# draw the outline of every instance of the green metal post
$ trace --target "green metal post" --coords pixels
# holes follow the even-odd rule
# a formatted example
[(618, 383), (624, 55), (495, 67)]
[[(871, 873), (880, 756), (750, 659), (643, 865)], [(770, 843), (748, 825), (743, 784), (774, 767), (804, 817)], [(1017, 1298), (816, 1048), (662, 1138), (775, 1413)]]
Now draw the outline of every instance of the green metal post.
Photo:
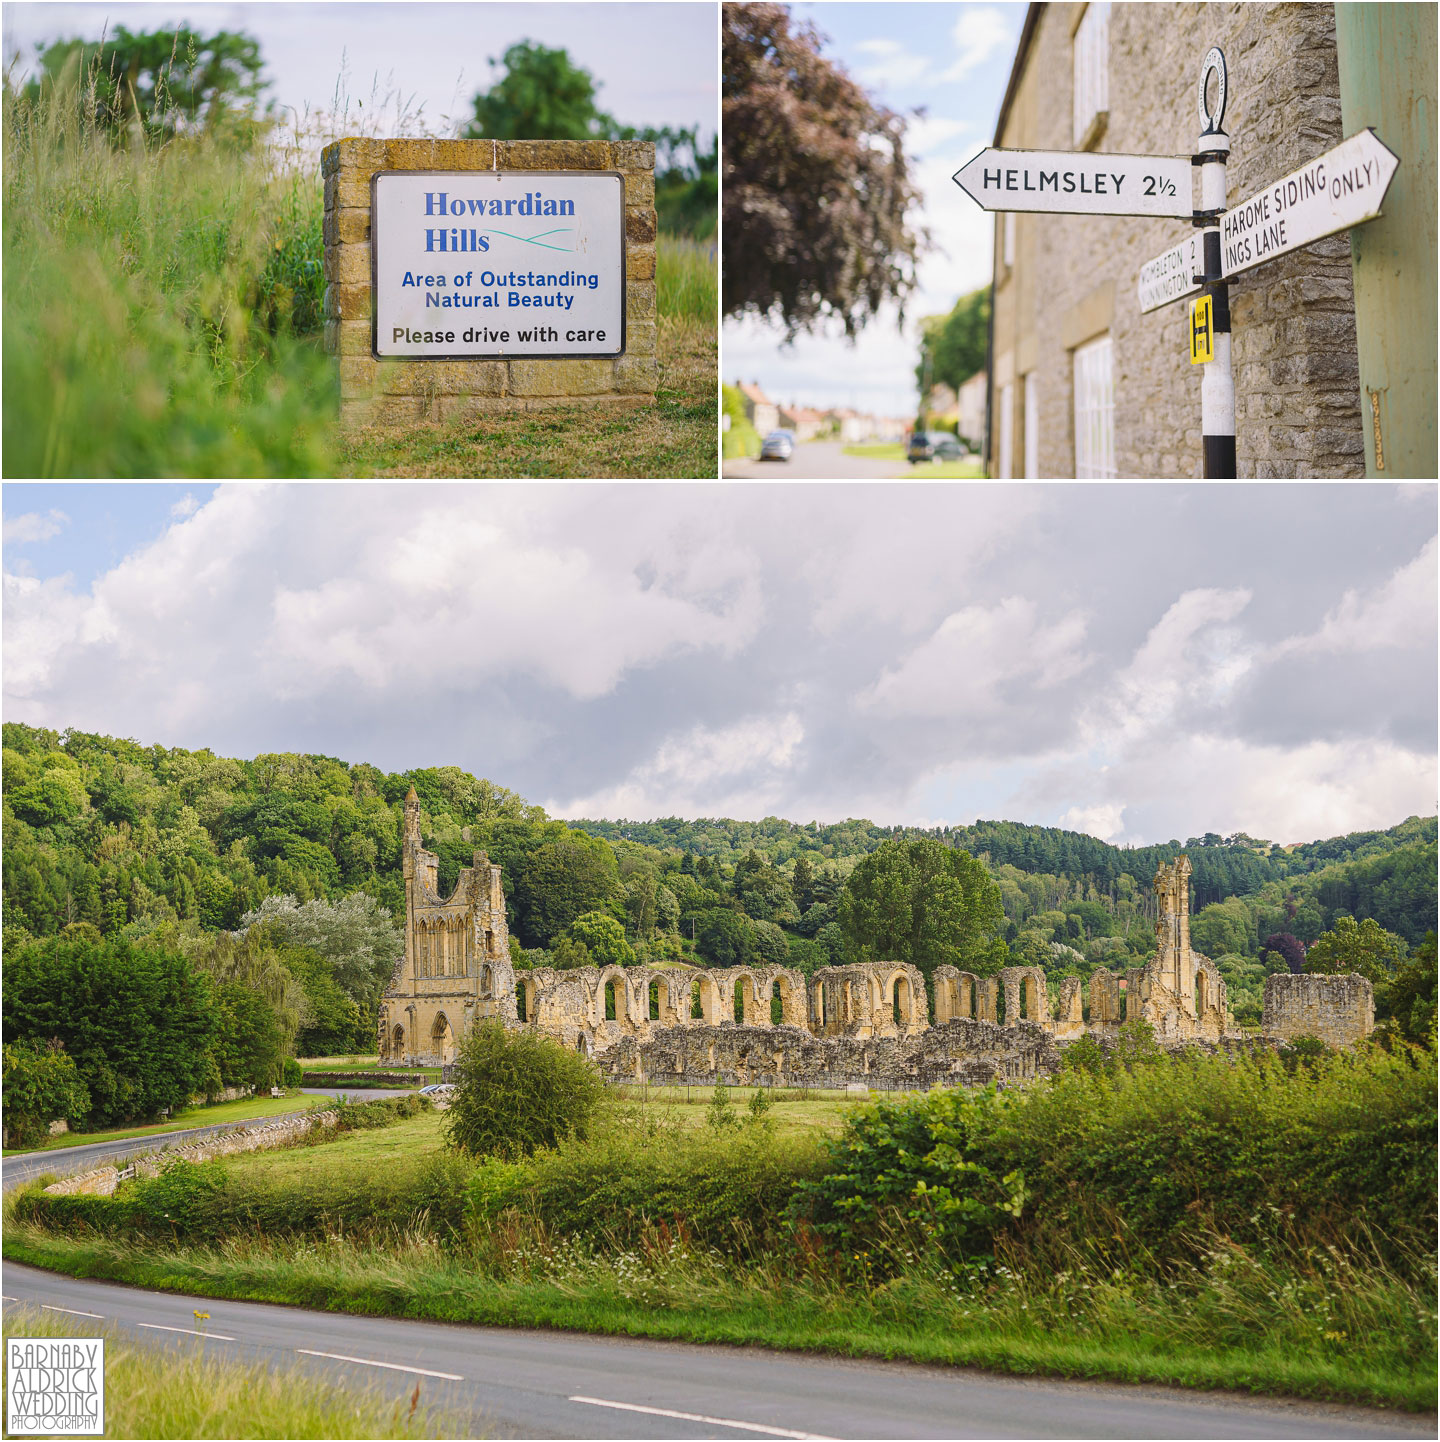
[(1440, 471), (1437, 455), (1437, 197), (1436, 172), (1437, 6), (1432, 3), (1336, 3), (1335, 8), (1343, 129), (1347, 137), (1368, 125), (1401, 160), (1379, 218), (1350, 230), (1367, 478), (1435, 478)]

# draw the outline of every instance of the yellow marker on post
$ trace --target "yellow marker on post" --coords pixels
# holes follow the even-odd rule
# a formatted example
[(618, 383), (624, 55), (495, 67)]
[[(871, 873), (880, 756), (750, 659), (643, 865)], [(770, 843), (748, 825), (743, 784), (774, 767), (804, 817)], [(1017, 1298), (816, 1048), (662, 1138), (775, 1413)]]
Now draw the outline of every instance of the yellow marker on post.
[(1192, 364), (1208, 363), (1214, 359), (1214, 338), (1212, 312), (1212, 297), (1207, 293), (1193, 301), (1190, 310), (1190, 358)]

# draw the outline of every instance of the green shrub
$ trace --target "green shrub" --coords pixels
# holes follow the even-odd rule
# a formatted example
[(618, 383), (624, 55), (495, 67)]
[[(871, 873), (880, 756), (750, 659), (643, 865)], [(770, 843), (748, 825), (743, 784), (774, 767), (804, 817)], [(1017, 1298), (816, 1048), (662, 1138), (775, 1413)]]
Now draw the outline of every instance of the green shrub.
[(514, 1159), (587, 1133), (604, 1093), (604, 1081), (585, 1057), (528, 1032), (507, 1032), (499, 1022), (489, 1021), (475, 1025), (461, 1043), (454, 1072), (455, 1088), (443, 1126), (449, 1145), (478, 1157), (491, 1156)]
[(3, 1046), (3, 1099), (7, 1146), (23, 1147), (37, 1144), (47, 1136), (50, 1123), (60, 1119), (77, 1122), (90, 1111), (90, 1093), (60, 1041), (43, 1046), (36, 1042), (19, 1042)]
[(476, 1219), (493, 1219), (512, 1208), (542, 1224), (553, 1234), (633, 1243), (650, 1228), (662, 1225), (681, 1231), (698, 1243), (745, 1250), (780, 1238), (795, 1184), (821, 1175), (822, 1159), (818, 1143), (810, 1136), (781, 1137), (764, 1125), (741, 1123), (719, 1129), (647, 1124), (623, 1110), (587, 1141), (575, 1141), (517, 1164), (489, 1162), (477, 1169), (471, 1183), (471, 1208)]
[(288, 1088), (298, 1088), (304, 1085), (304, 1072), (298, 1061), (294, 1057), (289, 1057), (284, 1060), (282, 1071), (283, 1075), (283, 1085)]
[(1432, 1250), (1436, 1215), (1436, 1072), (1433, 1052), (1366, 1047), (1308, 1058), (1292, 1072), (1275, 1056), (1167, 1055), (1111, 1074), (1072, 1069), (1018, 1093), (949, 1091), (873, 1104), (852, 1118), (839, 1138), (825, 1142), (830, 1167), (822, 1182), (800, 1188), (799, 1212), (848, 1248), (866, 1244), (890, 1222), (919, 1226), (951, 1255), (981, 1255), (1003, 1234), (1059, 1258), (1069, 1249), (1099, 1247), (1118, 1257), (1140, 1254), (1162, 1261), (1192, 1254), (1197, 1238), (1212, 1229), (1239, 1242), (1263, 1244), (1280, 1231), (1313, 1245), (1365, 1238), (1398, 1266)]

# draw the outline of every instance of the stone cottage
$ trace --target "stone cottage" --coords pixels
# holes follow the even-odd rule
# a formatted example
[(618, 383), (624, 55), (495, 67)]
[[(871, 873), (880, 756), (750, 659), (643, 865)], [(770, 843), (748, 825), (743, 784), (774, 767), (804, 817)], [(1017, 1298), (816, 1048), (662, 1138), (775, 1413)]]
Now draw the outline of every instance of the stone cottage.
[[(1009, 212), (995, 214), (988, 474), (998, 477), (1183, 478), (1201, 475), (1201, 366), (1189, 363), (1189, 306), (1183, 301), (1141, 314), (1136, 282), (1140, 266), (1189, 237), (1191, 226), (1179, 219)], [(1055, 3), (1029, 6), (992, 143), (1006, 149), (1190, 156), (1199, 132), (1196, 97), (1201, 59), (1212, 44), (1224, 52), (1229, 77), (1224, 127), (1233, 142), (1227, 169), (1227, 201), (1231, 206), (1343, 140), (1334, 6), (1329, 4)], [(1363, 477), (1365, 464), (1350, 241), (1344, 232), (1246, 271), (1231, 284), (1238, 476), (1243, 477)]]

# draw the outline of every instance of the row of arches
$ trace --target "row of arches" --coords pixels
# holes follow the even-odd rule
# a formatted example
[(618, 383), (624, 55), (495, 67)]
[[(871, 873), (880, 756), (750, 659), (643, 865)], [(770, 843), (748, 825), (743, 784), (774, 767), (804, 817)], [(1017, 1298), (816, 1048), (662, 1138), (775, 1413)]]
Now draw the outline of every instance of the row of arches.
[(496, 955), (496, 940), (494, 930), (486, 929), (477, 949), (475, 933), (467, 918), (459, 916), (418, 918), (414, 922), (413, 942), (416, 979), (474, 976), (477, 962)]

